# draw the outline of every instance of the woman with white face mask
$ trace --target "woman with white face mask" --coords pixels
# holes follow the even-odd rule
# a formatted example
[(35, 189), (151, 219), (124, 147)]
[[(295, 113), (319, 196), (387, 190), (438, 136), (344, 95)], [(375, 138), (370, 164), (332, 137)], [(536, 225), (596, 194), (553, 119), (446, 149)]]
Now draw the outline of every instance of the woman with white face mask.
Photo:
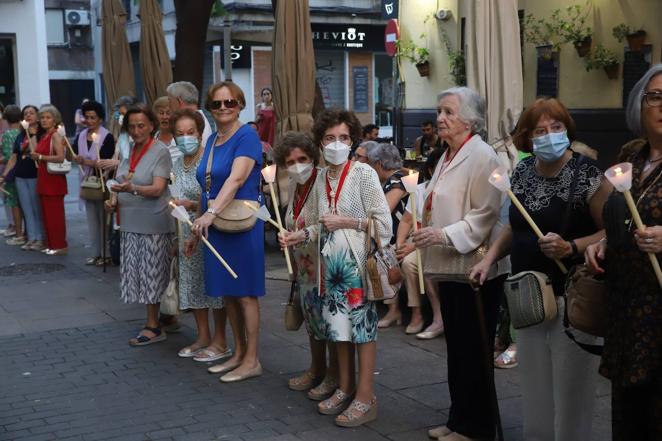
[[(320, 295), (322, 299), (322, 316), (326, 324), (326, 340), (336, 344), (339, 370), (338, 385), (329, 398), (318, 404), (319, 413), (331, 415), (342, 413), (336, 417), (336, 424), (345, 427), (355, 427), (376, 419), (377, 408), (373, 385), (376, 356), (377, 313), (374, 303), (367, 300), (365, 293), (365, 268), (367, 256), (366, 237), (368, 218), (372, 215), (382, 245), (388, 245), (392, 232), (390, 211), (376, 172), (368, 165), (348, 159), (351, 143), (361, 137), (361, 124), (352, 112), (330, 108), (318, 116), (313, 127), (314, 143), (320, 146), (328, 166), (319, 173), (315, 194), (320, 228), (310, 226), (300, 231), (280, 233), (280, 246), (292, 246), (308, 241), (320, 241)], [(358, 384), (355, 384), (354, 365), (354, 347), (358, 350), (359, 364)]]
[[(298, 246), (291, 249), (304, 320), (309, 337), (311, 352), (311, 364), (308, 370), (301, 375), (290, 379), (288, 385), (290, 389), (300, 391), (307, 390), (309, 398), (316, 400), (325, 399), (337, 386), (338, 375), (335, 349), (329, 346), (329, 365), (327, 369), (326, 350), (326, 324), (322, 315), (322, 300), (319, 294), (318, 281), (319, 267), (319, 251), (317, 241), (311, 241), (309, 232), (306, 240)], [(278, 166), (287, 169), (291, 181), (289, 193), (290, 197), (285, 217), (285, 226), (288, 231), (302, 233), (306, 238), (306, 228), (315, 226), (318, 221), (316, 185), (320, 152), (309, 136), (298, 132), (289, 132), (282, 139), (273, 151), (275, 160)]]
[[(604, 237), (602, 210), (611, 190), (611, 186), (595, 162), (572, 151), (570, 146), (575, 137), (575, 124), (564, 105), (553, 98), (540, 98), (530, 105), (520, 118), (514, 143), (520, 150), (533, 153), (518, 164), (512, 175), (512, 190), (545, 235), (539, 240), (516, 208), (511, 205), (509, 213), (509, 223), (481, 262), (472, 269), (471, 277), (481, 285), (486, 279), (490, 266), (499, 259), (510, 254), (513, 275), (523, 271), (537, 271), (545, 273), (551, 278), (559, 312), (555, 319), (517, 330), (518, 359), (521, 379), (524, 419), (523, 438), (527, 440), (552, 441), (557, 440), (586, 440), (590, 439), (599, 358), (585, 351), (575, 344), (565, 335), (563, 321), (565, 305), (563, 300), (565, 276), (551, 259), (561, 259), (567, 269), (583, 261), (582, 255), (587, 246)], [(597, 338), (583, 334), (578, 340), (590, 344)]]
[[(192, 309), (197, 328), (197, 337), (195, 341), (178, 352), (178, 357), (189, 358), (202, 362), (215, 361), (230, 355), (225, 335), (226, 315), (223, 309), (223, 297), (207, 297), (204, 284), (204, 266), (202, 248), (185, 251), (185, 242), (191, 235), (190, 227), (183, 223), (179, 223), (178, 244), (178, 270), (179, 306), (181, 310)], [(196, 172), (202, 156), (201, 139), (204, 128), (204, 121), (199, 112), (184, 108), (176, 111), (170, 118), (171, 133), (174, 137), (174, 142), (180, 153), (180, 159), (176, 161), (173, 167), (175, 204), (182, 206), (192, 215), (198, 212), (201, 188), (196, 179)], [(210, 332), (209, 321), (209, 308), (213, 309), (215, 328), (213, 339)]]

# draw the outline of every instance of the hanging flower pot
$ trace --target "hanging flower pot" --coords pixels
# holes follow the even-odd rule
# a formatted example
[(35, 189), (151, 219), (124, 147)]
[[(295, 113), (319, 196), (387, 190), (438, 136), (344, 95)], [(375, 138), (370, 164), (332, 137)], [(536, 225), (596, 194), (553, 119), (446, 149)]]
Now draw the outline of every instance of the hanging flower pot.
[(617, 64), (613, 64), (605, 66), (603, 68), (606, 74), (609, 79), (616, 79), (618, 78), (620, 63), (615, 63)]
[(580, 41), (576, 41), (573, 43), (579, 57), (583, 57), (587, 56), (590, 52), (592, 40), (592, 36), (589, 36)]
[(643, 29), (630, 34), (628, 34), (626, 38), (627, 38), (629, 48), (633, 51), (641, 51), (646, 39), (646, 33)]
[(415, 64), (415, 65), (418, 70), (419, 74), (421, 77), (425, 77), (429, 76), (430, 72), (430, 68), (429, 61), (423, 61), (425, 62)]

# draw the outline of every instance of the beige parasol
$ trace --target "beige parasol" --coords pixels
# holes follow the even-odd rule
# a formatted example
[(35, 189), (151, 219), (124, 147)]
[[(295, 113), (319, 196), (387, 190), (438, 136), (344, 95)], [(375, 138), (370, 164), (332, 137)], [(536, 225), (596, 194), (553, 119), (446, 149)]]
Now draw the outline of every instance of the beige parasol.
[(126, 20), (126, 12), (123, 7), (120, 0), (102, 0), (102, 17), (103, 77), (105, 86), (107, 102), (111, 107), (119, 97), (124, 95), (135, 96), (136, 92), (133, 64), (125, 30)]
[(146, 99), (149, 104), (161, 96), (166, 96), (166, 88), (172, 81), (172, 69), (162, 25), (162, 13), (157, 0), (140, 0), (140, 7), (141, 34), (140, 43), (140, 62)]

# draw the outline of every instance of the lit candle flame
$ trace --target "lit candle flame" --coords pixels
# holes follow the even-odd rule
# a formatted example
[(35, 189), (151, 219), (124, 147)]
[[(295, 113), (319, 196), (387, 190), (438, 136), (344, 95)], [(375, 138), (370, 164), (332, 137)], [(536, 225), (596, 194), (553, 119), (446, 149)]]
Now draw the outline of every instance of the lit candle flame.
[(615, 175), (618, 176), (622, 175), (623, 173), (621, 167), (616, 167), (614, 170)]

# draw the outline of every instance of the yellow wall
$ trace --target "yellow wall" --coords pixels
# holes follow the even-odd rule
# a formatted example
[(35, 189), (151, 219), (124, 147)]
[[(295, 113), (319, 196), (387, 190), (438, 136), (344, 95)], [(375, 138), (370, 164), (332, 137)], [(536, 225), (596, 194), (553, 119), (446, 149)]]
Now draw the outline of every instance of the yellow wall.
[[(622, 22), (636, 29), (643, 28), (647, 33), (646, 44), (652, 44), (652, 64), (660, 62), (660, 54), (662, 50), (662, 31), (659, 26), (662, 21), (662, 0), (592, 0), (592, 9), (586, 24), (593, 29), (593, 45), (599, 43), (617, 53), (622, 62), (625, 42), (620, 43), (612, 36), (612, 28)], [(568, 108), (620, 108), (622, 101), (622, 66), (618, 80), (609, 80), (602, 69), (586, 72), (583, 59), (579, 58), (572, 44), (566, 44), (561, 47), (559, 62), (559, 90), (558, 97)], [(519, 8), (524, 10), (526, 14), (531, 13), (537, 18), (548, 17), (554, 9), (576, 4), (585, 5), (585, 0), (519, 0)], [(536, 58), (534, 45), (524, 42), (524, 92), (525, 104), (534, 100), (536, 89)]]
[[(400, 31), (402, 39), (412, 39), (420, 46), (426, 45), (430, 51), (431, 75), (426, 78), (420, 77), (414, 65), (407, 60), (402, 60), (401, 66), (404, 79), (406, 95), (404, 107), (410, 109), (427, 109), (436, 107), (436, 96), (442, 90), (453, 85), (448, 69), (448, 58), (440, 38), (439, 29), (444, 28), (451, 37), (453, 47), (457, 48), (460, 18), (467, 15), (468, 0), (402, 0), (400, 4)], [(625, 42), (619, 43), (612, 35), (612, 27), (624, 22), (632, 28), (643, 28), (647, 33), (646, 44), (652, 44), (652, 64), (659, 63), (661, 59), (662, 45), (662, 0), (591, 0), (592, 7), (587, 23), (593, 30), (593, 44), (601, 44), (617, 53), (622, 61)], [(622, 67), (618, 80), (609, 80), (602, 69), (586, 72), (583, 58), (579, 58), (572, 44), (564, 44), (560, 52), (559, 69), (559, 99), (571, 108), (620, 108), (622, 101)], [(526, 14), (531, 13), (537, 18), (549, 16), (553, 10), (577, 4), (585, 5), (587, 0), (518, 0), (519, 9), (523, 9)], [(525, 42), (523, 58), (524, 90), (524, 103), (530, 103), (536, 96), (536, 61), (535, 46)], [(424, 23), (425, 18), (435, 12), (436, 8), (452, 10), (452, 19), (443, 22), (432, 18)], [(420, 34), (425, 33), (426, 37), (421, 39)]]
[[(430, 51), (430, 77), (420, 77), (416, 68), (409, 60), (403, 59), (401, 63), (401, 70), (405, 85), (406, 96), (404, 106), (408, 109), (423, 109), (436, 108), (437, 104), (436, 97), (439, 92), (453, 85), (448, 69), (448, 60), (446, 52), (440, 38), (439, 27), (443, 27), (449, 35), (454, 48), (457, 46), (459, 16), (458, 11), (458, 0), (408, 0), (400, 2), (399, 21), (401, 39), (412, 40), (419, 46), (426, 46)], [(425, 18), (436, 11), (437, 5), (439, 9), (448, 9), (452, 11), (452, 17), (448, 21), (440, 22), (433, 17), (424, 22)], [(422, 33), (426, 34), (425, 38), (420, 38)]]

